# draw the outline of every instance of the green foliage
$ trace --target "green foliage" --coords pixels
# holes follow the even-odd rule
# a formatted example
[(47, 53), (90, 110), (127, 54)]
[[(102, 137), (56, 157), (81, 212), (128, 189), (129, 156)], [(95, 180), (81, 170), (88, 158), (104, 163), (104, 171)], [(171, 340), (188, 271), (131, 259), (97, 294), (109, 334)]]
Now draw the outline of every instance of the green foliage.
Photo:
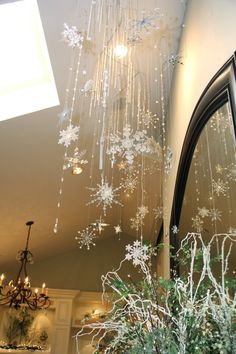
[[(229, 234), (220, 235), (223, 246), (220, 255), (212, 256), (211, 247), (216, 235), (212, 239), (206, 246), (199, 234), (189, 234), (176, 257), (183, 270), (181, 276), (176, 276), (171, 279), (159, 278), (151, 272), (151, 265), (147, 261), (140, 258), (135, 258), (136, 264), (140, 261), (140, 269), (143, 273), (143, 279), (135, 283), (131, 280), (123, 281), (116, 271), (107, 273), (102, 282), (114, 291), (113, 306), (111, 311), (103, 324), (98, 323), (85, 326), (86, 331), (89, 327), (93, 331), (105, 329), (103, 337), (95, 351), (98, 354), (111, 354), (115, 353), (134, 354), (236, 354), (236, 280), (234, 276), (230, 276), (227, 269), (229, 253), (226, 246), (226, 241), (235, 242)], [(215, 268), (220, 269), (220, 273), (216, 275)], [(136, 254), (142, 255), (136, 250)], [(78, 335), (83, 334), (84, 329)]]
[(28, 331), (33, 321), (33, 317), (28, 310), (28, 309), (23, 307), (23, 308), (15, 310), (16, 309), (11, 309), (9, 314), (9, 318), (7, 327), (5, 329), (5, 334), (9, 345), (10, 344), (16, 344), (19, 340), (20, 344), (23, 341), (27, 341), (28, 339)]

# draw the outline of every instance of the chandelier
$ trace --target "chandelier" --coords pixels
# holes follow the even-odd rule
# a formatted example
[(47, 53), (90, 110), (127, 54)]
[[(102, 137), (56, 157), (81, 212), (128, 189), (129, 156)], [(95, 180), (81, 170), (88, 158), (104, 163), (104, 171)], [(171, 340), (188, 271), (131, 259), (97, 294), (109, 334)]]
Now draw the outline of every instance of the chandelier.
[(50, 305), (50, 300), (48, 296), (46, 286), (44, 282), (40, 291), (38, 288), (32, 289), (30, 284), (30, 280), (27, 273), (27, 265), (33, 263), (33, 255), (28, 248), (31, 228), (34, 222), (29, 220), (26, 224), (28, 227), (28, 233), (25, 248), (26, 249), (18, 251), (16, 258), (21, 264), (15, 280), (11, 280), (9, 283), (4, 285), (4, 273), (0, 277), (0, 305), (8, 305), (16, 309), (20, 308), (22, 306), (28, 306), (31, 310), (44, 309), (48, 308)]

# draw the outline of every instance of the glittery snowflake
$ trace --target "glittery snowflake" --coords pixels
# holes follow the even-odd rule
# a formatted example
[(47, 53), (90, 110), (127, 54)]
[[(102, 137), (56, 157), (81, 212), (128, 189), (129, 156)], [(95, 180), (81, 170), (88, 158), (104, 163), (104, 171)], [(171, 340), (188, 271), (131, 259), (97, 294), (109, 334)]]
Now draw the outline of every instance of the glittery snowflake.
[(179, 64), (183, 65), (182, 56), (178, 54), (171, 54), (169, 58), (168, 59), (168, 63), (172, 65), (173, 66), (177, 65), (175, 64)]
[(64, 144), (65, 147), (67, 147), (72, 143), (70, 142), (74, 141), (78, 140), (79, 128), (78, 126), (74, 126), (70, 124), (65, 130), (60, 131), (60, 138), (58, 142), (60, 144)]
[(107, 153), (110, 157), (113, 164), (114, 163), (117, 155), (126, 159), (127, 163), (131, 165), (134, 161), (134, 157), (139, 154), (152, 152), (151, 149), (150, 144), (148, 144), (148, 138), (146, 130), (136, 131), (134, 134), (130, 125), (127, 123), (123, 129), (123, 136), (121, 137), (116, 134), (111, 134), (109, 137), (110, 146), (107, 151)]
[(236, 165), (235, 163), (232, 163), (228, 166), (227, 166), (226, 170), (226, 174), (229, 180), (236, 182)]
[(173, 225), (171, 228), (171, 230), (173, 234), (177, 234), (179, 231), (178, 227), (176, 226), (178, 225)]
[(191, 218), (192, 220), (192, 227), (198, 232), (202, 232), (203, 230), (203, 220), (199, 217), (201, 216), (197, 215), (196, 216)]
[(224, 172), (224, 167), (223, 167), (219, 164), (218, 163), (215, 167), (216, 173), (221, 174)]
[(130, 174), (122, 178), (121, 181), (121, 187), (123, 188), (124, 192), (128, 194), (132, 194), (135, 190), (137, 186), (138, 182), (138, 177), (134, 175)]
[(115, 233), (119, 235), (121, 232), (122, 234), (122, 230), (120, 225), (116, 225), (115, 227), (114, 225)]
[(97, 188), (87, 188), (92, 191), (91, 198), (93, 199), (87, 204), (97, 204), (97, 206), (102, 206), (103, 208), (104, 215), (106, 215), (106, 211), (107, 207), (111, 208), (113, 203), (116, 204), (122, 205), (120, 202), (115, 199), (118, 195), (116, 192), (122, 187), (115, 188), (105, 180), (102, 177), (101, 183), (97, 184)]
[(74, 150), (74, 153), (72, 157), (70, 157), (66, 156), (65, 159), (66, 163), (63, 165), (63, 169), (65, 170), (70, 168), (75, 169), (80, 167), (80, 166), (88, 163), (88, 160), (87, 160), (83, 158), (86, 153), (86, 150), (84, 150), (80, 152), (77, 146)]
[(86, 247), (89, 251), (91, 246), (95, 246), (94, 240), (96, 237), (94, 230), (90, 227), (86, 227), (83, 231), (78, 231), (79, 236), (76, 236), (75, 239), (79, 245), (80, 248)]
[(222, 212), (215, 208), (210, 210), (210, 214), (209, 215), (212, 221), (221, 221), (221, 218)]
[(137, 232), (144, 224), (144, 219), (146, 215), (149, 211), (147, 206), (141, 205), (138, 209), (135, 216), (136, 217), (130, 218), (131, 223), (130, 227), (132, 228), (130, 229), (135, 229)]
[(199, 208), (198, 206), (198, 213), (201, 218), (203, 218), (208, 217), (210, 212), (209, 209), (208, 209), (205, 207)]
[(133, 244), (133, 245), (128, 244), (127, 246), (126, 244), (126, 250), (127, 252), (125, 256), (125, 259), (132, 262), (135, 267), (150, 259), (150, 255), (149, 248), (147, 245), (143, 245), (140, 241), (136, 240)]
[(109, 226), (109, 224), (105, 223), (105, 222), (102, 218), (101, 216), (100, 218), (93, 223), (89, 224), (94, 228), (94, 230), (98, 231), (99, 235), (100, 235), (102, 231), (103, 231), (106, 226)]
[(164, 172), (168, 175), (169, 175), (172, 168), (172, 165), (173, 153), (170, 147), (167, 147), (165, 155), (164, 166)]
[(153, 209), (154, 213), (154, 216), (155, 220), (159, 219), (163, 219), (164, 217), (164, 207), (162, 206), (158, 206), (158, 207)]
[(132, 32), (136, 35), (137, 34), (142, 35), (146, 33), (150, 33), (153, 29), (158, 29), (156, 22), (160, 17), (160, 13), (159, 13), (158, 9), (154, 9), (153, 12), (147, 15), (146, 13), (145, 15), (145, 11), (143, 11), (142, 18), (137, 20), (132, 21), (131, 24), (130, 28), (135, 32)]
[(148, 128), (152, 127), (155, 128), (156, 128), (156, 124), (159, 119), (157, 116), (157, 114), (155, 114), (148, 110), (140, 110), (139, 115), (139, 123), (142, 124)]
[(76, 46), (80, 48), (82, 47), (82, 42), (83, 44), (84, 37), (81, 32), (79, 32), (75, 25), (70, 27), (66, 24), (64, 24), (64, 29), (62, 33), (62, 37), (64, 41), (68, 43), (69, 46), (75, 48)]
[(214, 193), (218, 196), (222, 195), (225, 196), (226, 196), (226, 193), (228, 189), (228, 182), (224, 182), (224, 181), (218, 178), (218, 179), (216, 182), (213, 178), (212, 183), (212, 189)]

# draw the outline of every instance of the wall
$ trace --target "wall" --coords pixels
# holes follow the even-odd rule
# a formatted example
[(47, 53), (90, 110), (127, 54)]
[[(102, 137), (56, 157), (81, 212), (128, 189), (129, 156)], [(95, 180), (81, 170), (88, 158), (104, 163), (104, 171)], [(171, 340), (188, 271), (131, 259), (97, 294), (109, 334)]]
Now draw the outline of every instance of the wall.
[[(208, 82), (233, 53), (236, 48), (235, 36), (236, 30), (236, 4), (235, 0), (188, 0), (179, 52), (183, 57), (183, 65), (178, 64), (175, 71), (169, 103), (168, 125), (167, 130), (168, 134), (167, 141), (173, 152), (173, 165), (172, 170), (165, 183), (164, 190), (164, 204), (167, 210), (167, 214), (164, 226), (165, 243), (168, 244), (169, 223), (178, 164), (184, 138), (192, 114), (196, 104)], [(168, 277), (169, 271), (168, 248), (165, 248), (164, 275)]]
[[(28, 266), (28, 271), (29, 275), (32, 280), (32, 286), (38, 287), (45, 281), (49, 288), (64, 289), (78, 289), (82, 291), (101, 291), (102, 289), (101, 275), (106, 274), (107, 272), (118, 268), (119, 264), (125, 257), (125, 245), (134, 242), (134, 238), (126, 235), (122, 234), (119, 241), (117, 235), (109, 238), (98, 241), (95, 247), (92, 247), (89, 251), (86, 249), (80, 249), (79, 247), (69, 252), (63, 253), (38, 262), (35, 257), (35, 263)], [(120, 274), (125, 277), (128, 273), (132, 273), (134, 269), (130, 262), (126, 262), (127, 265), (122, 266), (122, 270)], [(14, 277), (19, 265), (18, 265), (17, 261), (12, 268), (3, 271), (7, 275), (7, 279)], [(138, 275), (136, 274), (131, 276), (135, 279)]]

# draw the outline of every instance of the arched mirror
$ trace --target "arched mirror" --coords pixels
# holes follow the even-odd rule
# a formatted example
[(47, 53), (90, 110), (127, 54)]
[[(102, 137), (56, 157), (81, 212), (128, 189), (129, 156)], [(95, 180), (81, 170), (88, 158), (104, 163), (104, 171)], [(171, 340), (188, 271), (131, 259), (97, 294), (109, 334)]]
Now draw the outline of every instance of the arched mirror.
[[(189, 125), (183, 147), (176, 182), (171, 224), (178, 226), (178, 233), (171, 233), (171, 243), (175, 253), (188, 232), (200, 233), (206, 242), (215, 234), (226, 233), (236, 234), (236, 158), (235, 119), (235, 56), (233, 56), (212, 79), (200, 99), (194, 112)], [(233, 273), (236, 269), (236, 257), (230, 257), (229, 271)], [(218, 238), (214, 248), (216, 257), (219, 252)], [(234, 242), (230, 253), (236, 255), (236, 246)], [(171, 268), (175, 267), (181, 272), (180, 268), (172, 260)]]

